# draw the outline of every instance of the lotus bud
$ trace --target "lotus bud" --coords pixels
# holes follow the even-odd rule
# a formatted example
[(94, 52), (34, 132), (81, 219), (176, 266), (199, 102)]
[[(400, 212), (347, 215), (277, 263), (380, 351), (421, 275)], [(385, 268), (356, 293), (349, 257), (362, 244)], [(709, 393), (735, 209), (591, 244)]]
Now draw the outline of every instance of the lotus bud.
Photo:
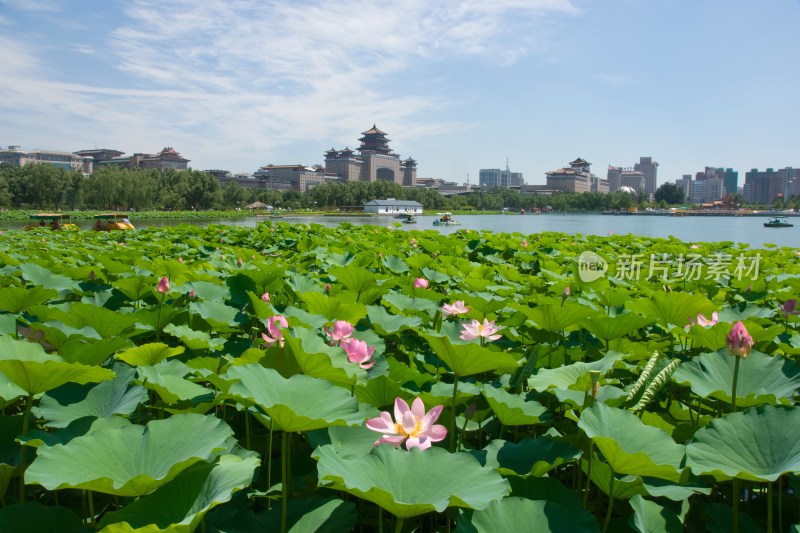
[(733, 356), (745, 358), (748, 356), (753, 346), (754, 342), (752, 338), (741, 321), (738, 321), (731, 330), (726, 340), (728, 353)]
[(170, 285), (169, 281), (167, 277), (162, 277), (157, 286), (157, 291), (162, 294), (167, 294), (170, 290)]
[(178, 257), (177, 261), (180, 263), (184, 263), (182, 262), (184, 261), (182, 257)]
[(599, 392), (599, 385), (600, 371), (594, 370), (589, 371), (591, 381), (591, 389), (592, 397), (596, 400), (598, 396)]
[(325, 292), (331, 293), (331, 285), (330, 283), (326, 283), (324, 287)]
[(477, 410), (477, 404), (474, 402), (469, 405), (465, 411), (464, 415), (467, 420), (470, 420), (475, 414)]
[(562, 292), (562, 299), (564, 299), (570, 296), (571, 292), (570, 287), (568, 286), (564, 288)]
[(94, 271), (92, 269), (89, 274), (89, 280), (94, 280), (96, 279), (96, 275)]
[(417, 288), (426, 288), (430, 285), (429, 284), (428, 280), (424, 278), (415, 278), (414, 283), (414, 287)]
[(521, 245), (524, 248), (528, 246), (528, 244), (527, 240), (522, 240)]
[(260, 298), (262, 301), (267, 303), (270, 302), (270, 296), (268, 292), (265, 292)]
[(237, 267), (241, 267), (243, 265), (243, 261), (241, 257), (240, 257), (238, 258), (237, 259)]
[(197, 298), (197, 295), (195, 290), (191, 290), (188, 296), (190, 300), (193, 300)]

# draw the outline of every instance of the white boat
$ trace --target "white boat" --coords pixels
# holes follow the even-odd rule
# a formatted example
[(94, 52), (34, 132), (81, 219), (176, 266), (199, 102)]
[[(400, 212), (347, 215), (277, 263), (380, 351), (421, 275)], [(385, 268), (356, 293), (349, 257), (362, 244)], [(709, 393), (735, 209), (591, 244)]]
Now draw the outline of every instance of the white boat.
[(437, 217), (433, 221), (433, 226), (451, 226), (460, 225), (460, 223), (453, 218), (452, 213), (446, 212), (448, 213), (437, 213)]

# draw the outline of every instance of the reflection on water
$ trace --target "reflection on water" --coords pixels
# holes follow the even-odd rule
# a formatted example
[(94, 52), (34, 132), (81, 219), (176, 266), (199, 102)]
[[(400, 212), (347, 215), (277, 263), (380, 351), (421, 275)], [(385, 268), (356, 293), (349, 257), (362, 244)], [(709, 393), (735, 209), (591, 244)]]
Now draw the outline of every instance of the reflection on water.
[[(254, 217), (239, 219), (194, 220), (177, 219), (148, 219), (136, 220), (134, 215), (131, 220), (137, 228), (188, 224), (203, 227), (214, 224), (253, 227), (260, 223), (318, 224), (332, 228), (341, 224), (389, 226), (402, 230), (429, 230), (447, 234), (462, 230), (487, 230), (497, 232), (514, 232), (526, 235), (549, 231), (576, 234), (603, 236), (625, 234), (666, 238), (671, 236), (689, 242), (730, 241), (748, 244), (753, 247), (763, 247), (767, 242), (779, 246), (800, 247), (800, 218), (794, 219), (798, 224), (791, 228), (766, 228), (762, 225), (768, 217), (688, 216), (682, 217), (660, 216), (622, 216), (587, 214), (559, 214), (525, 215), (510, 214), (506, 215), (462, 215), (454, 217), (460, 222), (461, 226), (433, 226), (434, 215), (419, 216), (416, 224), (401, 224), (394, 217), (324, 216), (302, 217), (287, 216), (277, 219)], [(25, 223), (4, 221), (2, 228), (21, 228)], [(91, 229), (92, 221), (75, 220), (76, 224), (83, 229)]]

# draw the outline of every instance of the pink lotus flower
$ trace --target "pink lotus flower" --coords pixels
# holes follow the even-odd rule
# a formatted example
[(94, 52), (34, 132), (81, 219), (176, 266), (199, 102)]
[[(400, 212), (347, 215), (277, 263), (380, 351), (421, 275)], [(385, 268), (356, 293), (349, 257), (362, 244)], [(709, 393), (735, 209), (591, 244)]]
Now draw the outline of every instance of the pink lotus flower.
[(419, 398), (415, 399), (410, 408), (403, 399), (398, 397), (395, 402), (394, 409), (394, 421), (388, 412), (382, 412), (380, 417), (367, 420), (366, 427), (371, 430), (379, 432), (384, 434), (373, 444), (376, 446), (382, 443), (390, 443), (397, 447), (405, 441), (405, 445), (408, 450), (414, 447), (424, 450), (431, 447), (432, 443), (444, 440), (447, 434), (447, 430), (443, 425), (434, 424), (441, 414), (442, 406), (436, 406), (426, 413), (423, 401)]
[(89, 274), (89, 280), (94, 280), (96, 279), (96, 275), (94, 271), (92, 269)]
[(331, 285), (330, 283), (326, 283), (324, 287), (325, 292), (331, 292)]
[(335, 322), (332, 329), (324, 328), (325, 334), (332, 342), (334, 345), (350, 337), (354, 331), (354, 327), (347, 321), (340, 320)]
[(700, 247), (700, 246), (696, 244), (692, 244), (690, 247), (690, 249), (699, 249)]
[(416, 278), (414, 282), (414, 287), (417, 288), (428, 288), (429, 284), (428, 280), (424, 278)]
[(184, 261), (182, 257), (178, 257), (177, 261), (180, 263), (184, 263), (182, 262)]
[(741, 321), (738, 321), (733, 327), (726, 339), (727, 349), (730, 355), (738, 357), (746, 358), (749, 354), (753, 346), (754, 342), (752, 338)]
[(465, 314), (471, 310), (465, 306), (465, 301), (456, 301), (452, 304), (444, 304), (442, 307), (442, 313), (444, 317), (452, 315), (456, 315)]
[(283, 332), (280, 328), (288, 328), (288, 323), (285, 317), (278, 315), (270, 317), (267, 321), (267, 333), (262, 333), (262, 337), (266, 344), (271, 347), (277, 343), (282, 347), (283, 347), (285, 341)]
[(162, 294), (167, 294), (170, 290), (170, 284), (168, 279), (166, 276), (161, 278), (157, 286), (157, 291)]
[(191, 301), (192, 300), (196, 299), (197, 297), (196, 291), (193, 288), (188, 295), (188, 297)]
[(571, 290), (569, 286), (568, 286), (564, 288), (562, 292), (562, 298), (566, 298), (570, 296), (571, 292)]
[(375, 361), (367, 363), (374, 353), (375, 347), (373, 346), (368, 346), (365, 342), (355, 338), (346, 338), (341, 341), (341, 345), (344, 349), (348, 357), (349, 362), (354, 363), (358, 363), (361, 368), (366, 370), (374, 366)]
[(238, 258), (237, 259), (237, 267), (241, 267), (243, 265), (243, 261), (241, 257), (240, 257)]
[(270, 296), (268, 292), (265, 292), (260, 298), (263, 302), (267, 303), (270, 302)]
[(521, 245), (523, 248), (527, 247), (529, 243), (528, 244), (527, 240), (522, 240)]
[(718, 312), (714, 311), (709, 319), (706, 319), (703, 314), (698, 314), (696, 320), (691, 318), (689, 320), (691, 325), (698, 325), (702, 327), (710, 327), (718, 323)]
[(487, 338), (490, 340), (498, 340), (503, 335), (495, 333), (500, 330), (500, 326), (496, 326), (494, 321), (490, 322), (485, 318), (483, 323), (473, 319), (470, 324), (464, 324), (463, 329), (461, 333), (460, 338), (464, 340), (473, 340), (482, 337)]
[(796, 309), (798, 304), (797, 300), (791, 299), (786, 301), (785, 301), (783, 305), (781, 310), (783, 317), (787, 317), (790, 315), (796, 315), (800, 314), (800, 312)]

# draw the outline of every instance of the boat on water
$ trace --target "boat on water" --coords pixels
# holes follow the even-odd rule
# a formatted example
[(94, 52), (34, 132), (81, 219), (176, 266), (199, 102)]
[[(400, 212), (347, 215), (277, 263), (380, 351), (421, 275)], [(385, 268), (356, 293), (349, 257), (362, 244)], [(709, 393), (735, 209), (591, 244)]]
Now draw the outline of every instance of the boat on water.
[(767, 222), (763, 223), (764, 227), (793, 227), (793, 224), (788, 222), (788, 217), (782, 216), (783, 217), (778, 216), (770, 218)]
[(406, 215), (401, 221), (402, 223), (407, 224), (412, 224), (417, 222), (417, 220), (416, 216), (412, 215)]
[(127, 214), (123, 213), (102, 213), (94, 216), (95, 221), (93, 229), (97, 231), (106, 231), (129, 230), (135, 229), (129, 219)]
[(437, 217), (433, 221), (433, 226), (451, 226), (460, 225), (460, 222), (456, 221), (453, 217), (451, 213), (447, 212), (448, 213), (437, 213)]
[(31, 230), (39, 228), (48, 228), (54, 230), (77, 230), (77, 225), (66, 222), (69, 218), (69, 214), (53, 213), (39, 213), (37, 214), (31, 214), (29, 223), (22, 229), (27, 230)]

